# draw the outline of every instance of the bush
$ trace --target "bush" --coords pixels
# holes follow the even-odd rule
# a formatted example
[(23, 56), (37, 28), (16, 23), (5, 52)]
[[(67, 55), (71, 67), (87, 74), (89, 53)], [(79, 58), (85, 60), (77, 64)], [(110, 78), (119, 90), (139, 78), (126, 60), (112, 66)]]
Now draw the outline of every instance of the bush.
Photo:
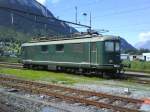
[(133, 71), (145, 72), (150, 73), (150, 62), (140, 61), (124, 61), (123, 63), (125, 64), (130, 63), (131, 64), (131, 68), (127, 68), (126, 70)]

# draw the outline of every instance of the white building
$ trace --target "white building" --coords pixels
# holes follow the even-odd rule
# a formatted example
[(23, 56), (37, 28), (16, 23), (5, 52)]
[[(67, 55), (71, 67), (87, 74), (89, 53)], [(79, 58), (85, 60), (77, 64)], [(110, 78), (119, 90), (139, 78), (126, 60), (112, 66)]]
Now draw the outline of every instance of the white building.
[(129, 58), (130, 61), (143, 60), (143, 55), (130, 55)]
[(121, 54), (121, 60), (129, 60), (129, 54)]
[(148, 61), (150, 61), (150, 53), (143, 53), (143, 60)]

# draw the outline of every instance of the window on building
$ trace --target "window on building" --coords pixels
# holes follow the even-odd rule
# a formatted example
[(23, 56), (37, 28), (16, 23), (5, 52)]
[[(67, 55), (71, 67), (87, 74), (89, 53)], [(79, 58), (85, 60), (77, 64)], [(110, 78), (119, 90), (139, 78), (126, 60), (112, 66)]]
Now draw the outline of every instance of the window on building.
[(114, 52), (114, 42), (105, 42), (105, 50), (109, 52)]
[(64, 45), (62, 44), (58, 45), (56, 45), (56, 51), (61, 52), (65, 51), (64, 50)]
[(73, 52), (82, 53), (83, 53), (84, 48), (82, 47), (84, 47), (82, 43), (77, 43), (72, 45), (73, 47)]
[(91, 51), (94, 52), (96, 51), (96, 42), (92, 42), (94, 43), (91, 43)]
[(43, 52), (47, 52), (48, 50), (48, 46), (47, 45), (43, 45), (42, 47), (41, 45), (41, 51)]
[(133, 56), (133, 59), (136, 59), (137, 57), (138, 56)]

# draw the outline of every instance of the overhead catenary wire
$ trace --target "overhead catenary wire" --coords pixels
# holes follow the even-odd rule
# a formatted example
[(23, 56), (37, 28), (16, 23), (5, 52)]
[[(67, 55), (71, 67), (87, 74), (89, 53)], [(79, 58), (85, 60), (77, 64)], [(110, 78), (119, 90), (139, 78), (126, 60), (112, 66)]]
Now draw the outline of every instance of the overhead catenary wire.
[(23, 18), (24, 19), (25, 19), (32, 22), (39, 23), (45, 25), (45, 24), (50, 25), (54, 25), (49, 22), (44, 22), (37, 19), (37, 16), (34, 17), (36, 18), (32, 17), (34, 18), (30, 18), (26, 16), (22, 15), (18, 13), (13, 12), (14, 17), (15, 15)]
[[(110, 18), (106, 18), (104, 17), (110, 16), (108, 17), (112, 16), (123, 15), (135, 12), (143, 11), (147, 9), (150, 9), (150, 6), (146, 5), (148, 6), (139, 7), (141, 8), (137, 7), (139, 8), (135, 7), (133, 9), (133, 7), (130, 9), (118, 11), (104, 14), (103, 15), (99, 15), (95, 17), (92, 17), (93, 22), (95, 20), (100, 20), (104, 18), (107, 19), (108, 19)], [(135, 26), (139, 25), (142, 25), (146, 23), (136, 23), (132, 25), (137, 25)], [(122, 27), (126, 26), (124, 27), (128, 26), (126, 27), (132, 26), (131, 23), (130, 25), (126, 25), (122, 26), (124, 25), (119, 26), (119, 28)], [(102, 1), (103, 1), (104, 0), (102, 0)], [(87, 3), (86, 4), (87, 6)], [(90, 4), (90, 3), (89, 2), (89, 4)], [(70, 10), (69, 9), (69, 11), (70, 11)], [(117, 27), (118, 29), (118, 26)], [(115, 29), (116, 29), (116, 28), (115, 27)]]
[[(13, 25), (14, 21), (14, 14), (13, 16), (14, 12), (16, 15), (16, 12), (18, 12), (17, 15), (26, 19), (30, 21), (37, 22), (35, 23), (40, 23), (46, 25), (53, 25), (51, 24), (49, 23), (51, 22), (47, 22), (39, 21), (37, 18), (39, 17), (44, 18), (48, 20), (54, 20), (65, 23), (71, 24), (74, 22), (70, 22), (57, 19), (56, 18), (52, 16), (53, 17), (47, 16), (46, 16), (38, 14), (31, 12), (27, 11), (29, 12), (26, 11), (15, 9), (7, 7), (4, 7), (0, 6), (0, 7), (1, 10), (5, 10), (11, 12), (11, 18), (12, 20), (11, 21)], [(119, 12), (115, 12), (111, 14), (117, 14), (115, 15), (122, 14), (124, 13), (122, 12), (126, 13), (130, 13), (136, 11), (138, 11), (146, 9), (150, 9), (150, 6), (148, 6), (146, 7), (133, 9), (131, 10), (132, 9), (128, 10), (121, 11)], [(18, 13), (27, 14), (33, 16), (34, 16), (35, 19), (32, 19), (27, 17), (20, 14)], [(136, 24), (138, 23), (132, 25), (144, 25), (142, 23), (140, 24)], [(82, 25), (77, 23), (77, 24), (74, 25), (78, 25), (82, 26)], [(118, 28), (116, 29), (120, 28), (121, 27), (116, 27)], [(87, 25), (83, 25), (83, 27), (85, 26)], [(129, 26), (130, 25), (126, 26), (129, 27)], [(88, 26), (86, 27), (91, 27), (89, 26)], [(110, 13), (109, 15), (111, 16)], [(123, 27), (125, 26), (120, 26)]]
[[(133, 9), (125, 10), (113, 12), (102, 15), (100, 15), (92, 18), (98, 18), (99, 20), (99, 17), (104, 18), (102, 17), (112, 16), (121, 15), (130, 13), (144, 10), (149, 9), (150, 9), (150, 6), (146, 6), (146, 7), (137, 8), (137, 7)], [(89, 6), (94, 5), (95, 5), (95, 2), (91, 3), (93, 2), (89, 3), (86, 3), (86, 6), (91, 5)], [(72, 10), (71, 6), (70, 8), (65, 8), (67, 9), (64, 11), (66, 15), (66, 11), (71, 11)], [(112, 7), (110, 11), (112, 11), (113, 8)], [(99, 1), (101, 2), (104, 0)], [(107, 9), (108, 9), (108, 8), (107, 7)], [(59, 14), (59, 16), (60, 16), (60, 15)]]
[(97, 16), (96, 18), (102, 17), (101, 18), (105, 17), (110, 16), (122, 15), (130, 13), (137, 12), (148, 9), (150, 9), (150, 6), (145, 7), (139, 8), (138, 8), (126, 10), (118, 11), (119, 12), (114, 12), (102, 15)]
[[(57, 25), (59, 24), (54, 24), (51, 22), (45, 22), (41, 21), (36, 18), (32, 17), (34, 18), (28, 17), (27, 16), (17, 13), (13, 12), (15, 13), (13, 13), (15, 17), (16, 16), (23, 17), (21, 18), (31, 22), (35, 22), (36, 24), (40, 23), (38, 24), (42, 24), (46, 31), (47, 29), (47, 25), (54, 27), (56, 27), (57, 26), (59, 29), (59, 25), (58, 27)], [(72, 32), (70, 27), (70, 34)], [(48, 21), (48, 20), (47, 19), (47, 21)], [(69, 27), (69, 26), (68, 25), (68, 27)], [(82, 26), (82, 28), (83, 28), (83, 27)]]
[[(30, 15), (32, 16), (39, 17), (47, 19), (49, 19), (61, 22), (65, 23), (70, 24), (76, 25), (89, 28), (91, 29), (91, 27), (86, 25), (78, 24), (80, 23), (75, 23), (63, 20), (60, 20), (54, 17), (46, 16), (39, 14), (34, 13), (32, 12), (21, 10), (15, 9), (13, 8), (0, 6), (0, 9), (5, 10), (17, 12)], [(43, 23), (46, 24), (48, 23)]]

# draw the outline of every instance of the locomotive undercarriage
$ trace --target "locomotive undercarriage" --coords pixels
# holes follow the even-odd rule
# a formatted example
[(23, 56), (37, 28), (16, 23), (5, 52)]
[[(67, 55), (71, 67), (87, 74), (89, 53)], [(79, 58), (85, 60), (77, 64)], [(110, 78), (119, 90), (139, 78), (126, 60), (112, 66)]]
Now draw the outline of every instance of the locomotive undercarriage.
[(96, 67), (86, 68), (71, 67), (57, 66), (54, 68), (49, 68), (48, 65), (42, 65), (28, 64), (24, 64), (23, 67), (28, 69), (41, 70), (48, 70), (56, 72), (63, 72), (68, 73), (81, 75), (94, 76), (106, 77), (115, 78), (119, 78), (124, 72), (123, 68), (119, 68), (105, 69), (97, 69)]

